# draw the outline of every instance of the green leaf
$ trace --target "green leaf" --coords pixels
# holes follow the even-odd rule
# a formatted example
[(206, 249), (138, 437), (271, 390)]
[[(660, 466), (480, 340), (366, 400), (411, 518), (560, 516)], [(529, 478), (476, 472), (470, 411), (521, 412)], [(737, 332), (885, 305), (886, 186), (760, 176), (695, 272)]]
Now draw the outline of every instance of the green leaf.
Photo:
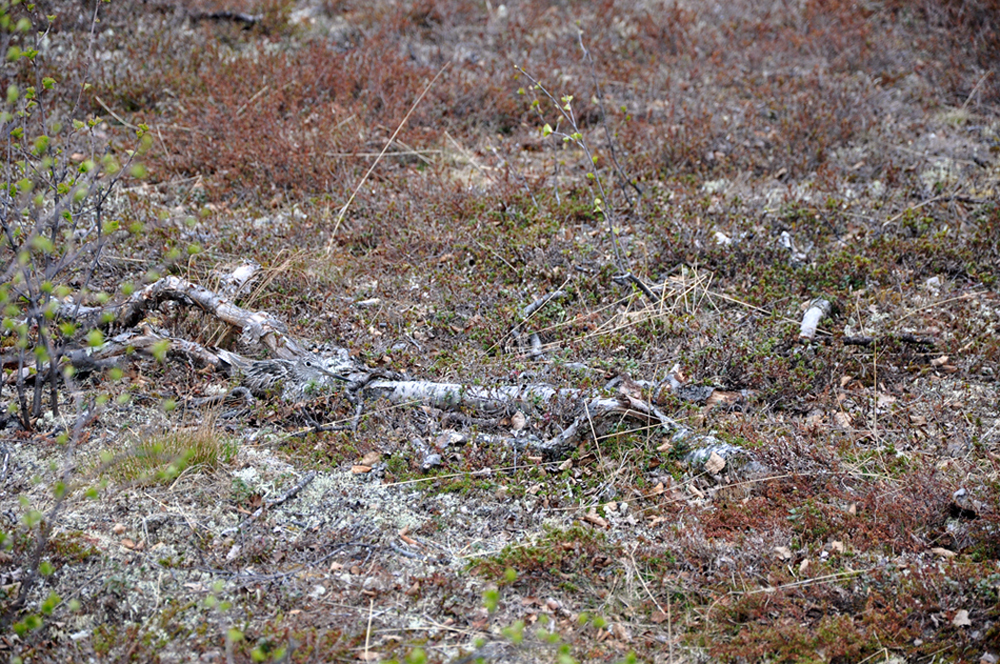
[(523, 641), (523, 634), (525, 625), (522, 620), (518, 620), (512, 625), (501, 630), (503, 635), (514, 644), (519, 646)]
[(76, 324), (69, 321), (64, 321), (66, 322), (59, 323), (59, 332), (65, 337), (71, 337), (76, 330)]
[(494, 613), (498, 607), (499, 597), (499, 591), (494, 588), (493, 589), (489, 589), (484, 592), (484, 605), (487, 609), (489, 613)]
[(55, 247), (51, 240), (44, 236), (38, 235), (32, 238), (31, 243), (32, 248), (49, 255), (55, 251)]
[(407, 655), (405, 659), (406, 664), (425, 664), (427, 661), (427, 656), (425, 651), (421, 647), (417, 647), (409, 653)]
[(102, 168), (104, 172), (110, 175), (114, 175), (121, 171), (121, 166), (117, 159), (112, 155), (108, 154), (102, 158)]
[(546, 123), (542, 129), (542, 137), (546, 137), (552, 134), (553, 130), (551, 126), (547, 123)]
[(44, 77), (42, 83), (44, 89), (52, 89), (55, 83), (55, 79), (48, 77)]
[(93, 329), (88, 333), (87, 338), (87, 342), (90, 347), (95, 348), (100, 346), (104, 343), (104, 339), (103, 334), (99, 329)]
[(153, 344), (151, 348), (151, 351), (156, 359), (161, 362), (165, 361), (167, 352), (170, 347), (170, 341), (167, 339), (162, 339)]
[(61, 602), (61, 597), (53, 591), (48, 596), (42, 603), (40, 608), (43, 614), (50, 615), (53, 611)]

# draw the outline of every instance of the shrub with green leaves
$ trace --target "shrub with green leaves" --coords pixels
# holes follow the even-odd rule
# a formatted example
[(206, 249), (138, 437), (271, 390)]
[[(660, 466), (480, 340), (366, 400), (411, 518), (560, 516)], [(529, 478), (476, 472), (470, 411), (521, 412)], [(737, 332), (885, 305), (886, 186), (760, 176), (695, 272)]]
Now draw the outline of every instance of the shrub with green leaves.
[(124, 177), (142, 176), (141, 167), (134, 159), (150, 145), (146, 126), (138, 127), (135, 148), (116, 155), (104, 139), (101, 118), (84, 114), (79, 102), (88, 86), (85, 82), (71, 105), (58, 94), (60, 72), (47, 70), (43, 48), (56, 17), (41, 15), (35, 5), (4, 2), (0, 3), (0, 49), (5, 54), (0, 79), (7, 82), (0, 112), (4, 157), (0, 164), (0, 268), (4, 271), (0, 286), (3, 349), (16, 355), (15, 398), (8, 403), (9, 411), (18, 413), (21, 426), (28, 430), (41, 414), (46, 384), (52, 414), (58, 415), (58, 387), (60, 378), (71, 374), (70, 367), (60, 372), (60, 359), (67, 344), (96, 342), (73, 321), (82, 304), (103, 304), (108, 296), (89, 290), (103, 253), (119, 232), (119, 222), (109, 210), (109, 196)]

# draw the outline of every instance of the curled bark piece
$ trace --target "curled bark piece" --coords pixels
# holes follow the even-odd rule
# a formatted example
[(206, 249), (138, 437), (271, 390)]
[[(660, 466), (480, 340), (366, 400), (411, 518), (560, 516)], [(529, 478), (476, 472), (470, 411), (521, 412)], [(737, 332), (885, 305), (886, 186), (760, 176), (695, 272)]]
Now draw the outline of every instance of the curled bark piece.
[(218, 290), (220, 295), (228, 299), (235, 299), (241, 292), (246, 291), (253, 282), (262, 268), (258, 262), (246, 260), (235, 268), (229, 271), (218, 275), (220, 285)]
[(537, 333), (532, 333), (529, 338), (531, 348), (530, 349), (529, 354), (533, 359), (540, 360), (544, 360), (545, 357), (543, 349), (543, 345), (539, 336)]
[(814, 338), (820, 321), (830, 314), (831, 308), (830, 302), (824, 299), (815, 299), (805, 313), (801, 322), (799, 339), (810, 340)]
[(441, 454), (435, 451), (426, 444), (418, 437), (413, 437), (410, 442), (415, 451), (421, 456), (421, 469), (426, 472), (442, 464), (442, 459)]

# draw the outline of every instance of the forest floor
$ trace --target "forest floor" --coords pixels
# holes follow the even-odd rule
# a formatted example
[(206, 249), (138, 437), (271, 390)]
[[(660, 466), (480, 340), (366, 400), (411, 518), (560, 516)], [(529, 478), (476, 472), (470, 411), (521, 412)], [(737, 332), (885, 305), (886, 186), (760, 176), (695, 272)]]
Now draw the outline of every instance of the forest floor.
[[(61, 144), (63, 159), (126, 155), (143, 133), (142, 172), (116, 183), (101, 212), (113, 224), (100, 257), (65, 268), (58, 279), (85, 305), (116, 301), (168, 274), (212, 289), (244, 260), (260, 264), (259, 279), (235, 301), (284, 321), (291, 336), (326, 357), (343, 347), (359, 368), (469, 386), (548, 384), (597, 396), (630, 395), (742, 452), (745, 467), (694, 463), (667, 431), (626, 420), (584, 436), (557, 459), (501, 441), (557, 436), (581, 411), (551, 403), (519, 403), (489, 414), (369, 399), (352, 429), (356, 406), (341, 389), (295, 404), (264, 400), (241, 412), (192, 405), (238, 381), (172, 352), (124, 357), (117, 368), (78, 375), (28, 428), (13, 414), (4, 429), (0, 521), (10, 547), (0, 557), (3, 657), (26, 661), (559, 662), (996, 662), (1000, 654), (1000, 81), (997, 1), (608, 2), (265, 0), (94, 3), (54, 1), (23, 11), (44, 34), (31, 76), (55, 81), (39, 98), (53, 119), (102, 122)], [(212, 347), (240, 348), (231, 329), (195, 309), (168, 303), (139, 326)], [(802, 315), (817, 298), (832, 305), (813, 339), (799, 339)], [(0, 401), (18, 411), (14, 372), (6, 356)], [(15, 599), (39, 563), (43, 572), (18, 608)], [(561, 294), (525, 318), (524, 307), (557, 290)], [(27, 74), (7, 61), (3, 87)], [(68, 443), (64, 436), (82, 411), (88, 417)], [(655, 295), (615, 276), (628, 272)], [(54, 486), (69, 488), (55, 511)], [(31, 559), (45, 522), (40, 561)]]

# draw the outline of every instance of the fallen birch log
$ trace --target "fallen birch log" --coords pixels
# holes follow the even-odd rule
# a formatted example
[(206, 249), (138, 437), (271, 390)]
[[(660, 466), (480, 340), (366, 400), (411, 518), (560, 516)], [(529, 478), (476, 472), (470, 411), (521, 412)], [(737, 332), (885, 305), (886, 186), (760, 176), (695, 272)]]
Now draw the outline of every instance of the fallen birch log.
[[(384, 398), (398, 405), (427, 405), (443, 410), (469, 411), (490, 417), (523, 410), (536, 413), (569, 412), (573, 422), (550, 440), (544, 440), (532, 435), (516, 436), (513, 445), (536, 450), (549, 459), (564, 458), (582, 438), (609, 430), (626, 419), (661, 427), (674, 445), (689, 450), (684, 459), (700, 469), (714, 452), (732, 467), (738, 458), (747, 458), (750, 454), (740, 448), (720, 443), (712, 434), (700, 434), (667, 416), (654, 405), (636, 396), (638, 392), (620, 391), (616, 397), (593, 396), (575, 388), (558, 388), (543, 384), (504, 385), (489, 387), (415, 380), (394, 380), (382, 378), (364, 367), (346, 366), (349, 361), (342, 351), (337, 372), (350, 375), (345, 387), (353, 399)], [(214, 292), (178, 277), (164, 277), (134, 294), (121, 304), (105, 309), (78, 310), (81, 316), (113, 321), (114, 325), (126, 328), (136, 327), (147, 313), (169, 300), (185, 306), (196, 306), (208, 314), (241, 330), (241, 337), (251, 344), (262, 344), (277, 358), (293, 360), (310, 354), (287, 334), (287, 326), (267, 312), (246, 310)], [(143, 335), (129, 336), (127, 332), (96, 353), (99, 360), (121, 352), (125, 347), (148, 348), (165, 338), (146, 329)], [(227, 365), (226, 357), (193, 343), (171, 339), (172, 350), (217, 368)], [(93, 362), (95, 358), (80, 356), (81, 363)]]
[[(675, 446), (683, 445), (691, 450), (683, 459), (695, 466), (702, 466), (713, 450), (728, 461), (747, 453), (739, 448), (723, 444), (711, 434), (699, 434), (666, 415), (650, 403), (626, 394), (620, 394), (616, 397), (596, 397), (586, 401), (581, 390), (570, 388), (556, 388), (545, 385), (529, 385), (484, 387), (425, 381), (406, 381), (374, 380), (365, 387), (365, 397), (383, 397), (396, 405), (430, 405), (443, 410), (456, 409), (470, 410), (482, 415), (493, 415), (520, 410), (546, 412), (567, 403), (576, 402), (576, 415), (572, 423), (549, 441), (525, 437), (510, 439), (519, 449), (534, 449), (550, 459), (559, 459), (569, 454), (581, 438), (596, 431), (601, 432), (625, 419), (640, 421), (644, 425), (659, 425)], [(708, 454), (701, 451), (710, 448)]]

